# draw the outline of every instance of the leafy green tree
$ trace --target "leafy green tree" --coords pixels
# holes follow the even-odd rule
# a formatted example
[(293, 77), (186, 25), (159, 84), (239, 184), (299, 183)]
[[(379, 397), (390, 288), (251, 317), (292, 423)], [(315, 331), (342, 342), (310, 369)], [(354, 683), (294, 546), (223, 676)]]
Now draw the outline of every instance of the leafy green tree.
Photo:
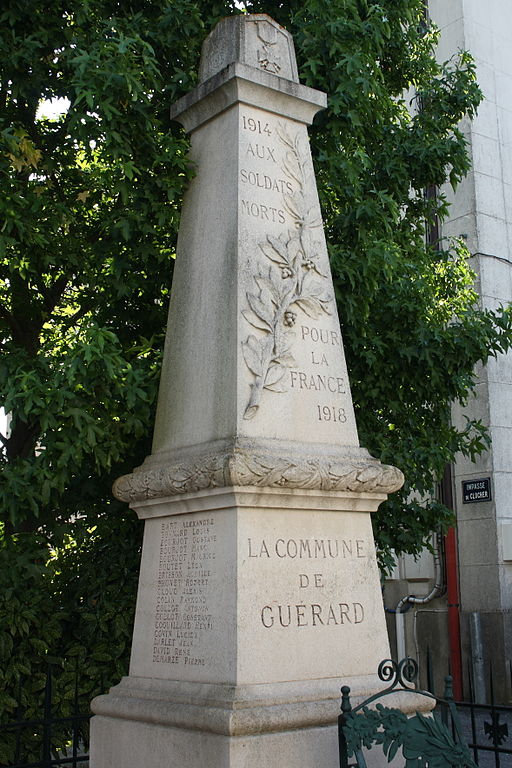
[[(57, 716), (65, 718), (73, 715), (75, 706), (84, 714), (88, 713), (91, 699), (116, 684), (126, 671), (131, 639), (134, 609), (134, 597), (138, 580), (139, 532), (130, 519), (117, 519), (114, 530), (107, 516), (99, 517), (95, 527), (78, 522), (64, 536), (59, 547), (49, 551), (47, 538), (38, 533), (0, 537), (0, 725), (20, 720), (41, 721), (47, 672), (51, 663), (53, 682), (52, 711)], [(0, 728), (0, 766), (37, 762), (41, 759), (42, 729), (34, 725), (19, 730)], [(68, 744), (73, 726), (69, 723), (53, 723), (52, 746), (56, 753)], [(80, 728), (80, 736), (87, 744), (88, 728), (85, 719)]]
[[(125, 460), (130, 464), (148, 447), (161, 341), (171, 276), (181, 194), (189, 173), (186, 157), (187, 144), (178, 127), (169, 123), (169, 104), (195, 83), (198, 50), (205, 32), (198, 4), (190, 2), (132, 2), (124, 9), (116, 2), (56, 2), (48, 0), (11, 0), (0, 10), (0, 224), (0, 377), (3, 408), (11, 415), (10, 436), (3, 439), (0, 503), (3, 519), (10, 528), (32, 530), (47, 523), (51, 530), (101, 495), (108, 501), (113, 466), (116, 473)], [(67, 106), (56, 120), (41, 115), (41, 103), (55, 98), (64, 99)]]
[[(180, 128), (169, 121), (169, 104), (195, 85), (199, 45), (220, 11), (185, 0), (120, 3), (113, 1), (5, 0), (0, 11), (0, 404), (10, 416), (10, 435), (3, 435), (0, 458), (0, 723), (14, 718), (21, 690), (21, 711), (28, 717), (40, 716), (44, 692), (45, 653), (59, 661), (58, 712), (67, 715), (74, 695), (74, 673), (79, 659), (79, 691), (86, 699), (120, 678), (127, 666), (136, 589), (141, 528), (133, 513), (111, 498), (112, 478), (130, 469), (148, 453), (182, 191), (190, 175), (186, 156), (188, 144)], [(0, 765), (12, 764), (17, 734), (2, 731)], [(45, 118), (40, 106), (51, 99), (63, 99), (59, 116)], [(38, 744), (26, 737), (27, 761), (35, 759)]]
[[(219, 15), (233, 12), (228, 4), (134, 0), (126, 4), (105, 0), (5, 0), (0, 11), (0, 404), (10, 416), (10, 434), (0, 438), (0, 723), (9, 722), (20, 712), (29, 718), (40, 717), (48, 653), (56, 662), (55, 710), (63, 717), (70, 713), (77, 669), (84, 712), (92, 696), (117, 681), (127, 669), (140, 553), (141, 526), (132, 513), (110, 496), (113, 477), (131, 469), (148, 454), (182, 192), (191, 174), (187, 159), (188, 143), (180, 128), (169, 120), (169, 105), (195, 85), (200, 44)], [(0, 742), (0, 765), (13, 763), (17, 734), (3, 730)], [(36, 738), (23, 733), (27, 763), (39, 758)], [(58, 117), (45, 117), (40, 107), (53, 98), (62, 100)], [(54, 732), (54, 748), (65, 745), (65, 733)]]

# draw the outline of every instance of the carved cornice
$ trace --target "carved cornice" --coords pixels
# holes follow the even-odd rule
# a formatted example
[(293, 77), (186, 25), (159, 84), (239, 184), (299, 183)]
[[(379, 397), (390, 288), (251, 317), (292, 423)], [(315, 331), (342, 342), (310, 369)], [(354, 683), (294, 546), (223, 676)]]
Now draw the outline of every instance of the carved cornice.
[(114, 483), (113, 490), (115, 497), (122, 501), (131, 502), (143, 501), (215, 488), (238, 486), (250, 486), (254, 487), (389, 494), (399, 489), (405, 481), (402, 472), (395, 467), (382, 464), (368, 455), (360, 459), (341, 455), (301, 456), (287, 456), (280, 453), (243, 451), (231, 449), (149, 467), (142, 466), (129, 475), (122, 476)]

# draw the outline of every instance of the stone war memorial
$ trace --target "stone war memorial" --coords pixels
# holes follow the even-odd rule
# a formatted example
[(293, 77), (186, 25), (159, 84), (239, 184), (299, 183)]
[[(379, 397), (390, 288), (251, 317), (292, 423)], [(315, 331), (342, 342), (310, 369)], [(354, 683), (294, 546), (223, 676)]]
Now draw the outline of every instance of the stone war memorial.
[(203, 44), (199, 86), (172, 107), (172, 115), (191, 135), (191, 159), (197, 171), (184, 199), (152, 453), (141, 466), (115, 483), (114, 494), (128, 503), (146, 523), (129, 676), (92, 704), (91, 763), (92, 768), (239, 768), (243, 766), (333, 768), (337, 765), (336, 725), (342, 684), (350, 685), (354, 698), (366, 696), (382, 687), (375, 670), (389, 652), (370, 515), (404, 481), (400, 471), (375, 460), (359, 444), (306, 127), (326, 104), (325, 94), (299, 84), (292, 37), (266, 15), (239, 15), (222, 20)]

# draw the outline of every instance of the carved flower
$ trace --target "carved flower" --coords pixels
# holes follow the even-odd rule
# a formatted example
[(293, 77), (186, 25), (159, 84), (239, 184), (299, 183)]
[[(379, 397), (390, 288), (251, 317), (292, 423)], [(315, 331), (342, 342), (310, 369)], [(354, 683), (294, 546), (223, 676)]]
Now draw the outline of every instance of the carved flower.
[(287, 311), (284, 315), (284, 324), (289, 327), (292, 327), (295, 323), (297, 316), (296, 312), (291, 311)]

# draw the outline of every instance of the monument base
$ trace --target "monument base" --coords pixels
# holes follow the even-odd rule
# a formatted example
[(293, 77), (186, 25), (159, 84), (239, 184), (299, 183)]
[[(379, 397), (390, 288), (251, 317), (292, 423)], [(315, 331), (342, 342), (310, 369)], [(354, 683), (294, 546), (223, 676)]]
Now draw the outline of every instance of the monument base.
[[(349, 683), (353, 706), (384, 686), (376, 675), (340, 680), (318, 680), (244, 686), (193, 683), (126, 677), (106, 695), (95, 698), (92, 707), (96, 715), (91, 722), (91, 768), (205, 768), (286, 768), (294, 766), (314, 766), (318, 768), (335, 768), (338, 764), (337, 716), (340, 710), (340, 685)], [(422, 709), (426, 714), (433, 704), (423, 697), (394, 694), (386, 704), (409, 712)], [(388, 764), (381, 751), (376, 749), (368, 755), (367, 764), (375, 767)]]
[(183, 768), (226, 768), (259, 765), (278, 768), (297, 765), (334, 768), (337, 758), (337, 719), (340, 709), (340, 686), (350, 685), (354, 703), (384, 687), (376, 673), (379, 662), (389, 654), (369, 512), (380, 504), (384, 494), (289, 489), (215, 488), (136, 504), (137, 513), (145, 519), (145, 534), (129, 677), (92, 703), (91, 768)]
[(381, 660), (390, 656), (369, 512), (380, 504), (384, 494), (236, 487), (211, 489), (136, 504), (137, 514), (146, 520), (129, 678), (234, 686), (275, 685), (294, 680), (308, 681), (359, 678), (375, 673)]
[(343, 680), (321, 680), (240, 686), (197, 683), (126, 677), (107, 694), (94, 700), (92, 709), (96, 714), (91, 723), (91, 768), (169, 768), (186, 766), (190, 768), (238, 768), (257, 765), (267, 768), (283, 768), (283, 756), (286, 755), (286, 766), (313, 765), (317, 768), (332, 768), (337, 765), (338, 748), (336, 723), (340, 705), (340, 685), (348, 682), (354, 694), (354, 701), (364, 698), (383, 686), (376, 676)]
[[(157, 725), (136, 723), (102, 717), (93, 720), (93, 743), (97, 748), (91, 750), (91, 765), (95, 768), (112, 768), (117, 765), (126, 768), (181, 768), (185, 766), (190, 768), (247, 768), (254, 766), (261, 768), (279, 768), (304, 765), (320, 768), (335, 768), (338, 762), (337, 728), (333, 726), (255, 735), (233, 737), (176, 728), (167, 728)], [(282, 762), (286, 754), (286, 765)]]

